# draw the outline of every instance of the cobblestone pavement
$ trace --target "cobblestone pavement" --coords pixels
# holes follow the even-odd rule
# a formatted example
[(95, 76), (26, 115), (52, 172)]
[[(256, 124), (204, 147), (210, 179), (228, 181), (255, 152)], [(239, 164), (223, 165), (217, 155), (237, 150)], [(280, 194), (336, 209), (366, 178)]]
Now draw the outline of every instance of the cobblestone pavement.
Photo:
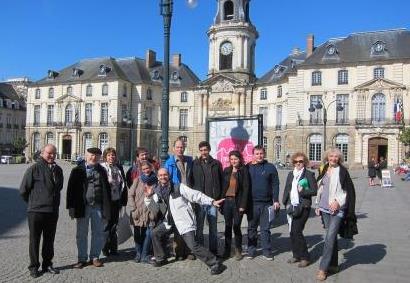
[[(59, 275), (45, 274), (35, 280), (31, 280), (27, 269), (28, 261), (28, 229), (24, 202), (19, 198), (18, 187), (27, 165), (0, 165), (0, 282), (252, 282), (314, 282), (323, 244), (323, 231), (319, 218), (312, 216), (307, 222), (305, 233), (313, 262), (311, 266), (303, 269), (287, 264), (287, 259), (291, 257), (288, 230), (283, 211), (276, 227), (272, 229), (272, 240), (274, 261), (266, 261), (260, 256), (252, 260), (244, 259), (238, 262), (233, 259), (225, 260), (226, 271), (219, 276), (211, 276), (207, 267), (198, 260), (172, 263), (160, 268), (133, 262), (133, 243), (131, 239), (120, 246), (120, 256), (106, 259), (103, 268), (88, 267), (81, 270), (73, 270), (70, 266), (76, 262), (75, 222), (70, 219), (65, 208), (65, 188), (62, 194), (62, 200), (55, 244), (54, 266), (62, 270)], [(339, 262), (341, 263), (341, 272), (328, 278), (327, 282), (409, 282), (410, 272), (410, 221), (410, 184), (402, 182), (396, 175), (392, 177), (397, 188), (383, 189), (379, 187), (368, 188), (365, 171), (356, 171), (352, 173), (356, 187), (357, 197), (356, 211), (359, 217), (359, 233), (353, 242), (340, 240)], [(71, 165), (62, 163), (67, 183)], [(280, 171), (281, 187), (281, 195), (287, 171)], [(220, 216), (218, 230), (223, 232), (223, 220)], [(244, 220), (242, 226), (245, 234), (247, 224)]]

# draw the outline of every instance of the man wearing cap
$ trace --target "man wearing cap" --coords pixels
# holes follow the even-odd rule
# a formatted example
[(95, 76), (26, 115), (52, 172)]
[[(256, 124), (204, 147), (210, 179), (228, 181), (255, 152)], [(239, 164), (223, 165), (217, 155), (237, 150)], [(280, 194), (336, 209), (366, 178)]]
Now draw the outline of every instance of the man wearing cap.
[(34, 279), (40, 276), (39, 268), (40, 266), (39, 258), (40, 240), (42, 235), (43, 239), (42, 250), (42, 271), (54, 274), (58, 274), (59, 270), (52, 267), (52, 260), (54, 253), (54, 242), (56, 231), (60, 201), (60, 192), (63, 187), (63, 173), (61, 167), (55, 164), (56, 149), (54, 145), (48, 144), (42, 148), (40, 158), (35, 164), (28, 168), (23, 178), (20, 188), (20, 193), (23, 199), (27, 204), (27, 208), (29, 232), (29, 248), (30, 264), (29, 266), (30, 274)]
[[(111, 197), (110, 188), (106, 172), (102, 166), (98, 163), (102, 153), (99, 148), (88, 148), (85, 162), (72, 169), (69, 179), (67, 189), (67, 207), (71, 218), (76, 218), (76, 238), (78, 254), (78, 262), (72, 267), (77, 268), (82, 268), (86, 266), (88, 261), (96, 267), (100, 267), (103, 265), (99, 257), (105, 241), (105, 233), (104, 229), (105, 225), (111, 218)], [(88, 228), (91, 220), (91, 249), (88, 257)]]

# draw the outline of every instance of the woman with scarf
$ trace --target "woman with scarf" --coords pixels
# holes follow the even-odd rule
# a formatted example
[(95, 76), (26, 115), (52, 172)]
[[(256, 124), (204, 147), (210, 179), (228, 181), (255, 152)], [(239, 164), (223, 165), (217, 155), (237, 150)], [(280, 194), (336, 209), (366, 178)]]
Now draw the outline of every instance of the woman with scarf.
[(298, 267), (307, 267), (310, 263), (308, 248), (303, 233), (304, 228), (310, 213), (310, 210), (312, 202), (312, 196), (315, 196), (317, 192), (317, 183), (314, 176), (314, 173), (306, 169), (309, 162), (307, 157), (303, 152), (298, 152), (292, 155), (291, 160), (294, 166), (293, 171), (289, 172), (284, 190), (283, 199), (282, 197), (283, 203), (287, 209), (287, 214), (290, 232), (291, 245), (293, 256), (292, 258), (288, 260), (288, 263), (298, 263)]
[(136, 254), (135, 261), (138, 262), (149, 263), (150, 259), (151, 245), (151, 231), (154, 224), (155, 217), (144, 204), (144, 189), (147, 187), (151, 187), (156, 184), (158, 180), (152, 164), (146, 161), (142, 161), (140, 166), (141, 170), (141, 175), (136, 179), (134, 181), (128, 193), (128, 205), (131, 209), (131, 223), (134, 227), (134, 238)]
[(356, 218), (355, 213), (355, 191), (354, 186), (348, 171), (342, 164), (343, 156), (338, 148), (331, 148), (325, 154), (328, 160), (328, 163), (318, 178), (318, 190), (316, 202), (318, 206), (315, 211), (317, 215), (321, 214), (325, 225), (326, 232), (323, 253), (316, 279), (320, 281), (326, 280), (328, 274), (338, 272), (338, 251), (337, 236), (338, 232), (343, 238), (352, 238), (354, 234), (357, 234)]
[(111, 214), (112, 216), (105, 230), (108, 231), (106, 242), (102, 251), (105, 256), (114, 255), (118, 255), (117, 228), (119, 216), (119, 213), (122, 206), (126, 205), (126, 201), (124, 201), (124, 194), (126, 197), (127, 190), (125, 184), (125, 180), (123, 168), (118, 163), (116, 151), (114, 148), (110, 147), (104, 150), (103, 155), (103, 160), (102, 167), (106, 170), (111, 192)]
[(249, 174), (247, 169), (244, 165), (242, 156), (240, 152), (235, 150), (229, 153), (229, 158), (230, 166), (225, 168), (223, 174), (223, 193), (222, 198), (225, 199), (222, 211), (225, 219), (225, 248), (223, 256), (225, 258), (229, 258), (231, 253), (232, 231), (232, 227), (235, 235), (235, 259), (240, 261), (243, 257), (242, 252), (242, 240), (241, 225), (242, 219), (247, 207), (249, 187)]

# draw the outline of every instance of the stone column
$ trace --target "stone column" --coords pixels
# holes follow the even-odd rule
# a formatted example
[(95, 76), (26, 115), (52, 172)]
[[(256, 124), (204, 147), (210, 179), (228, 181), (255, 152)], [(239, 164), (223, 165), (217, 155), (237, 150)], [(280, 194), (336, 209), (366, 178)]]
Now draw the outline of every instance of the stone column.
[(198, 121), (201, 126), (203, 124), (204, 108), (203, 110), (204, 106), (204, 98), (205, 94), (203, 93), (201, 93), (200, 96), (200, 108), (198, 113), (199, 113)]
[(202, 124), (205, 124), (206, 122), (206, 118), (208, 117), (209, 99), (209, 95), (207, 92), (204, 96), (204, 102), (203, 109), (204, 113), (203, 117)]
[(233, 93), (234, 97), (234, 103), (233, 103), (235, 108), (235, 112), (238, 117), (240, 114), (241, 100), (240, 102), (241, 98), (241, 94), (240, 92), (236, 93), (235, 92)]
[(249, 69), (249, 65), (248, 58), (249, 54), (248, 53), (248, 38), (246, 37), (244, 37), (244, 50), (243, 54), (244, 62), (244, 67), (245, 69)]
[(241, 93), (240, 99), (241, 99), (240, 104), (241, 112), (240, 110), (240, 115), (241, 115), (245, 116), (246, 114), (246, 88), (242, 94)]

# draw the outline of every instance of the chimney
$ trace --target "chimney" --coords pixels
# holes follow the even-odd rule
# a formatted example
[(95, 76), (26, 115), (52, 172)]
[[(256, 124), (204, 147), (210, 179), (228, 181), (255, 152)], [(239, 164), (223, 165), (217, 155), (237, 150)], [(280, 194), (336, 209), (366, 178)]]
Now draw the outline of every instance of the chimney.
[(181, 54), (174, 54), (172, 59), (172, 63), (174, 67), (179, 67), (181, 64), (182, 58)]
[(308, 57), (313, 53), (314, 49), (314, 36), (313, 34), (309, 34), (307, 37), (307, 43), (306, 52), (307, 57)]
[(148, 49), (146, 53), (145, 64), (146, 62), (146, 67), (149, 68), (153, 67), (155, 65), (156, 61), (156, 52), (152, 50)]

